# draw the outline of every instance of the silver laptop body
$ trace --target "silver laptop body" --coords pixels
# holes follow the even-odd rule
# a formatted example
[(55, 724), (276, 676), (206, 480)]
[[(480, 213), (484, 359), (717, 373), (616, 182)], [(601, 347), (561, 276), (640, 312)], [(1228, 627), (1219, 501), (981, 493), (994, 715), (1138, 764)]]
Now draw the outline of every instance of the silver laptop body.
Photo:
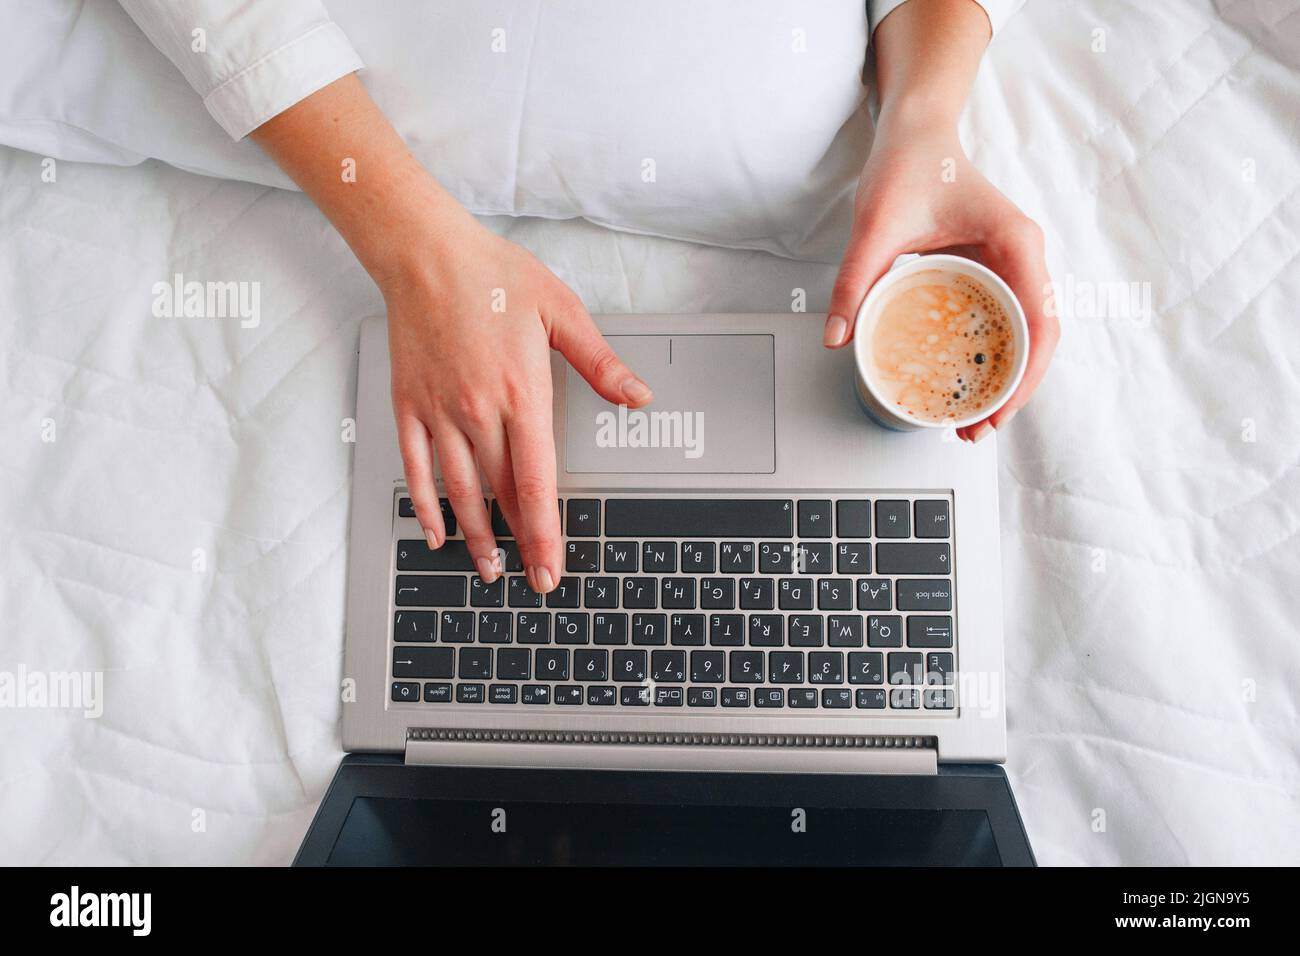
[[(637, 420), (600, 400), (558, 355), (552, 357), (559, 498), (599, 504), (600, 518), (621, 527), (597, 532), (600, 547), (660, 543), (730, 544), (728, 555), (789, 541), (799, 565), (779, 573), (703, 573), (678, 565), (673, 578), (693, 578), (701, 602), (700, 579), (770, 579), (784, 606), (783, 582), (799, 580), (812, 586), (788, 607), (671, 609), (643, 604), (530, 610), (543, 615), (704, 617), (704, 633), (679, 646), (673, 635), (641, 647), (627, 633), (621, 643), (564, 645), (566, 660), (606, 661), (592, 681), (571, 670), (561, 682), (530, 671), (529, 679), (459, 678), (458, 654), (485, 661), (509, 647), (512, 659), (556, 660), (558, 631), (543, 644), (469, 642), (450, 644), (427, 632), (410, 641), (416, 614), (441, 615), (448, 609), (409, 604), (423, 583), (410, 551), (423, 537), (415, 518), (402, 516), (405, 486), (391, 407), (386, 325), (381, 317), (363, 322), (360, 344), (345, 653), (343, 741), (346, 751), (403, 753), (408, 763), (519, 767), (934, 774), (940, 762), (1002, 762), (1005, 758), (999, 533), (995, 438), (971, 446), (937, 430), (895, 434), (869, 422), (854, 397), (851, 350), (826, 351), (817, 315), (601, 315), (596, 321), (624, 360), (653, 387), (659, 419)], [(626, 532), (635, 502), (684, 499), (753, 503), (742, 510), (768, 523), (790, 509), (790, 535)], [(788, 635), (715, 645), (707, 630), (724, 616), (747, 627), (755, 614), (800, 630), (801, 644)], [(871, 513), (870, 534), (844, 538), (833, 525), (843, 513)], [(682, 652), (687, 666), (675, 672), (675, 654), (654, 658), (669, 671), (632, 667), (641, 652)], [(435, 679), (409, 676), (431, 657), (454, 664)], [(808, 551), (824, 553), (829, 544), (833, 567), (807, 568)], [(521, 613), (505, 605), (456, 608), (476, 615)], [(871, 569), (837, 569), (840, 546)], [(704, 674), (690, 670), (731, 656), (731, 668)], [(846, 579), (854, 594), (847, 610), (840, 592)], [(794, 658), (802, 669), (776, 676)], [(821, 617), (821, 634), (806, 632)]]

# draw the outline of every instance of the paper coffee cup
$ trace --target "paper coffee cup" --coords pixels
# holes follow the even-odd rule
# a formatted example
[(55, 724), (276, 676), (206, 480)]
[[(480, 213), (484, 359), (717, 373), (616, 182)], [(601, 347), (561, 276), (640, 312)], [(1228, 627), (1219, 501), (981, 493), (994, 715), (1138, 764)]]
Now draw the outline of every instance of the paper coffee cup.
[[(906, 431), (930, 428), (960, 428), (983, 420), (1005, 404), (1019, 385), (1027, 365), (1029, 344), (1028, 324), (1021, 305), (1004, 281), (992, 271), (978, 262), (956, 255), (935, 254), (901, 258), (872, 286), (859, 309), (854, 327), (855, 389), (862, 407), (875, 422), (891, 430)], [(894, 289), (909, 276), (928, 270), (964, 275), (978, 282), (1004, 310), (1010, 323), (1015, 354), (1011, 374), (996, 394), (976, 412), (963, 417), (934, 421), (918, 417), (887, 402), (871, 380), (871, 349), (876, 320)]]

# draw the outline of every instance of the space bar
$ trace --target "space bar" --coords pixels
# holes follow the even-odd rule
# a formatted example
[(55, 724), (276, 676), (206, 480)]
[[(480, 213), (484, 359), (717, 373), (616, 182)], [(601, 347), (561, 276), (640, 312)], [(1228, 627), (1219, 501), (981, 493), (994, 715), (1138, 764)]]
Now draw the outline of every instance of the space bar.
[(648, 499), (608, 498), (606, 502), (605, 534), (609, 537), (631, 537), (654, 536), (683, 537), (697, 535), (704, 537), (790, 537), (792, 533), (792, 501), (788, 499)]

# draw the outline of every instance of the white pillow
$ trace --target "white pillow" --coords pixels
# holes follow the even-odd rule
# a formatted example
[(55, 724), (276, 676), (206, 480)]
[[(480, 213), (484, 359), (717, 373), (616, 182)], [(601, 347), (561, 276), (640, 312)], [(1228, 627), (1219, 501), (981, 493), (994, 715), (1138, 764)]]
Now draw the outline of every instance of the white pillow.
[[(829, 262), (835, 261), (849, 232), (852, 188), (871, 142), (861, 77), (868, 34), (863, 0), (826, 0), (804, 5), (782, 0), (658, 0), (654, 3), (520, 0), (326, 0), (330, 12), (368, 67), (359, 75), (423, 164), (473, 213), (582, 218), (613, 228)], [(251, 141), (233, 143), (210, 116), (178, 70), (158, 52), (115, 2), (0, 0), (0, 142), (56, 158), (126, 165), (153, 158), (199, 173), (289, 188), (293, 185)]]

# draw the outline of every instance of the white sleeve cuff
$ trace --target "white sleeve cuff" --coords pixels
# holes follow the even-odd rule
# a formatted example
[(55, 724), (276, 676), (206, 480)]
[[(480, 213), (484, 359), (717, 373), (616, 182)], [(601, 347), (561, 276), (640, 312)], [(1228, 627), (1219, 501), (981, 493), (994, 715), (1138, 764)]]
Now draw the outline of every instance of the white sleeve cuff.
[(363, 63), (340, 28), (334, 22), (324, 22), (272, 51), (219, 85), (204, 97), (204, 104), (215, 119), (232, 138), (238, 141), (270, 119), (337, 79), (363, 68)]
[[(983, 8), (990, 22), (992, 35), (996, 35), (1011, 16), (1023, 6), (1024, 0), (973, 0)], [(903, 4), (907, 0), (867, 0), (869, 27), (872, 35), (882, 20), (895, 9)]]

